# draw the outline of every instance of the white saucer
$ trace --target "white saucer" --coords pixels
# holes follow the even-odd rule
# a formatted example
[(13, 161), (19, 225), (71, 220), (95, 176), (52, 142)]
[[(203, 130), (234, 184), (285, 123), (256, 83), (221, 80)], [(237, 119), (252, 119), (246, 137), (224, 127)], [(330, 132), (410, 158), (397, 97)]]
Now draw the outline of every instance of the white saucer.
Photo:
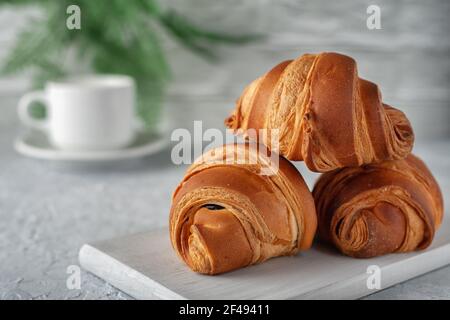
[(73, 151), (57, 149), (50, 143), (45, 133), (37, 131), (30, 131), (19, 137), (14, 143), (14, 147), (17, 152), (26, 156), (43, 159), (52, 160), (79, 161), (108, 161), (137, 158), (153, 154), (159, 152), (168, 145), (169, 139), (160, 133), (146, 133), (138, 132), (134, 140), (129, 146), (119, 149), (95, 151)]

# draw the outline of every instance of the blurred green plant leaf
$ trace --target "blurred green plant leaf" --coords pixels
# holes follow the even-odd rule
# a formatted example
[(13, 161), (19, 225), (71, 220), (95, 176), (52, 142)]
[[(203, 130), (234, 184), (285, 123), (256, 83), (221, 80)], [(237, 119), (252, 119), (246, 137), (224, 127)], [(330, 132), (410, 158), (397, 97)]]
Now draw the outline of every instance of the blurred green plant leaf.
[[(106, 1), (98, 0), (0, 0), (0, 5), (31, 5), (41, 7), (43, 16), (41, 19), (34, 19), (18, 36), (16, 45), (12, 48), (1, 70), (6, 74), (15, 73), (30, 69), (33, 75), (33, 86), (42, 87), (46, 81), (60, 78), (71, 72), (66, 58), (70, 49), (75, 49), (77, 62), (88, 61), (93, 71), (101, 73), (117, 73), (130, 75), (136, 79), (138, 94), (138, 113), (150, 129), (155, 123), (167, 84), (170, 79), (170, 68), (158, 33), (162, 29), (166, 31), (188, 49), (208, 59), (217, 59), (216, 45), (221, 43), (236, 45), (260, 39), (259, 35), (232, 35), (208, 30), (194, 25), (186, 18), (171, 10), (164, 12), (155, 0), (110, 0)], [(71, 5), (78, 5), (81, 10), (81, 30), (68, 30), (66, 26), (67, 8)]]

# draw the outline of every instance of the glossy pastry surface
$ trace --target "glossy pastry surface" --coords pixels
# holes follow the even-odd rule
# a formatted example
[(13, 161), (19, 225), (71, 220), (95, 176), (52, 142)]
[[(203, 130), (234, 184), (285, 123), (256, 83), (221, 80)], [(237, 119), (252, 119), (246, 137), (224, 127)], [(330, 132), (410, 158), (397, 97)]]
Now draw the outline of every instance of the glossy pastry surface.
[[(262, 166), (270, 165), (265, 157), (260, 155), (254, 147), (244, 144), (233, 147), (229, 146), (211, 150), (189, 168), (183, 180), (174, 193), (170, 217), (170, 234), (173, 247), (178, 254), (191, 269), (197, 272), (208, 274), (218, 274), (264, 261), (272, 257), (295, 254), (300, 250), (305, 250), (310, 247), (316, 230), (317, 223), (314, 202), (312, 196), (299, 172), (286, 160), (280, 157), (278, 169), (274, 167), (271, 175), (261, 175)], [(241, 156), (253, 160), (244, 163), (234, 160)]]
[(333, 244), (343, 253), (350, 256), (362, 258), (372, 257), (395, 252), (407, 252), (427, 248), (432, 241), (435, 233), (442, 221), (443, 215), (443, 201), (441, 192), (436, 181), (424, 163), (418, 158), (411, 154), (406, 159), (391, 161), (359, 167), (340, 169), (323, 174), (315, 185), (313, 193), (317, 209), (319, 226), (318, 233), (321, 239)]
[[(228, 127), (244, 134), (247, 129), (277, 129), (279, 134), (279, 153), (290, 160), (303, 160), (311, 171), (326, 172), (338, 168), (404, 158), (409, 154), (412, 148), (414, 137), (410, 123), (402, 112), (383, 103), (377, 85), (358, 77), (356, 62), (350, 57), (341, 54), (324, 52), (319, 54), (306, 54), (296, 59), (282, 62), (267, 73), (247, 86), (239, 99), (233, 112), (224, 122)], [(264, 143), (271, 149), (270, 139), (263, 139)]]

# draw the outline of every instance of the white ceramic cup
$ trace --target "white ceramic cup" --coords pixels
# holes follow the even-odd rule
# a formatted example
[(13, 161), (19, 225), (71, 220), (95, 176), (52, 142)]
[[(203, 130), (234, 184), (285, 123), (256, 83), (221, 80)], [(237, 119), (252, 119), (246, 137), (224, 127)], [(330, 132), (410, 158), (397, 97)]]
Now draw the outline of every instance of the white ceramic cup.
[[(74, 78), (61, 81), (47, 83), (44, 91), (36, 91), (25, 94), (20, 100), (18, 106), (18, 115), (24, 125), (47, 132), (50, 142), (57, 148), (69, 150), (100, 150), (121, 148), (127, 145), (132, 141), (138, 122), (135, 116), (135, 84), (133, 78), (122, 75), (95, 75), (91, 76)], [(42, 102), (46, 108), (48, 116), (44, 119), (36, 119), (30, 116), (29, 107), (35, 101)]]

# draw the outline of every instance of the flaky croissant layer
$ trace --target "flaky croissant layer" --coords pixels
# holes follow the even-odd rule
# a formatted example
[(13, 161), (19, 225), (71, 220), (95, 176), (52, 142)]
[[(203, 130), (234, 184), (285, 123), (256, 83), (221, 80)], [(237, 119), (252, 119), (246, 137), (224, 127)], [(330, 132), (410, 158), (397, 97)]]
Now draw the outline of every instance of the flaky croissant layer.
[[(356, 62), (350, 57), (336, 53), (321, 53), (319, 54), (306, 54), (296, 59), (282, 62), (267, 73), (247, 86), (238, 101), (232, 115), (225, 120), (225, 124), (233, 130), (244, 132), (249, 129), (257, 129), (278, 130), (280, 154), (290, 160), (303, 160), (311, 171), (326, 172), (342, 167), (355, 166), (388, 160), (401, 159), (410, 154), (414, 138), (411, 126), (405, 115), (400, 111), (382, 103), (380, 91), (376, 85), (358, 77)], [(271, 140), (262, 138), (264, 143), (271, 149)]]
[(321, 239), (332, 243), (343, 253), (350, 256), (362, 258), (372, 257), (395, 252), (407, 252), (428, 247), (433, 239), (435, 232), (441, 223), (443, 216), (443, 201), (441, 192), (435, 179), (422, 161), (413, 155), (409, 155), (406, 159), (385, 162), (359, 167), (341, 169), (323, 174), (316, 183), (313, 192), (317, 210), (319, 226), (318, 233)]
[[(196, 272), (207, 274), (218, 274), (264, 261), (272, 257), (294, 254), (310, 247), (316, 230), (317, 223), (314, 202), (312, 196), (299, 172), (286, 160), (280, 157), (278, 170), (274, 167), (272, 175), (261, 175), (262, 168), (269, 163), (252, 145), (238, 145), (223, 147), (211, 150), (189, 168), (183, 180), (174, 193), (170, 217), (170, 236), (174, 249), (187, 265)], [(240, 158), (232, 156), (244, 153), (248, 155), (245, 159), (252, 158), (258, 161), (250, 163), (244, 163), (233, 160)], [(232, 160), (222, 161), (226, 158)]]

